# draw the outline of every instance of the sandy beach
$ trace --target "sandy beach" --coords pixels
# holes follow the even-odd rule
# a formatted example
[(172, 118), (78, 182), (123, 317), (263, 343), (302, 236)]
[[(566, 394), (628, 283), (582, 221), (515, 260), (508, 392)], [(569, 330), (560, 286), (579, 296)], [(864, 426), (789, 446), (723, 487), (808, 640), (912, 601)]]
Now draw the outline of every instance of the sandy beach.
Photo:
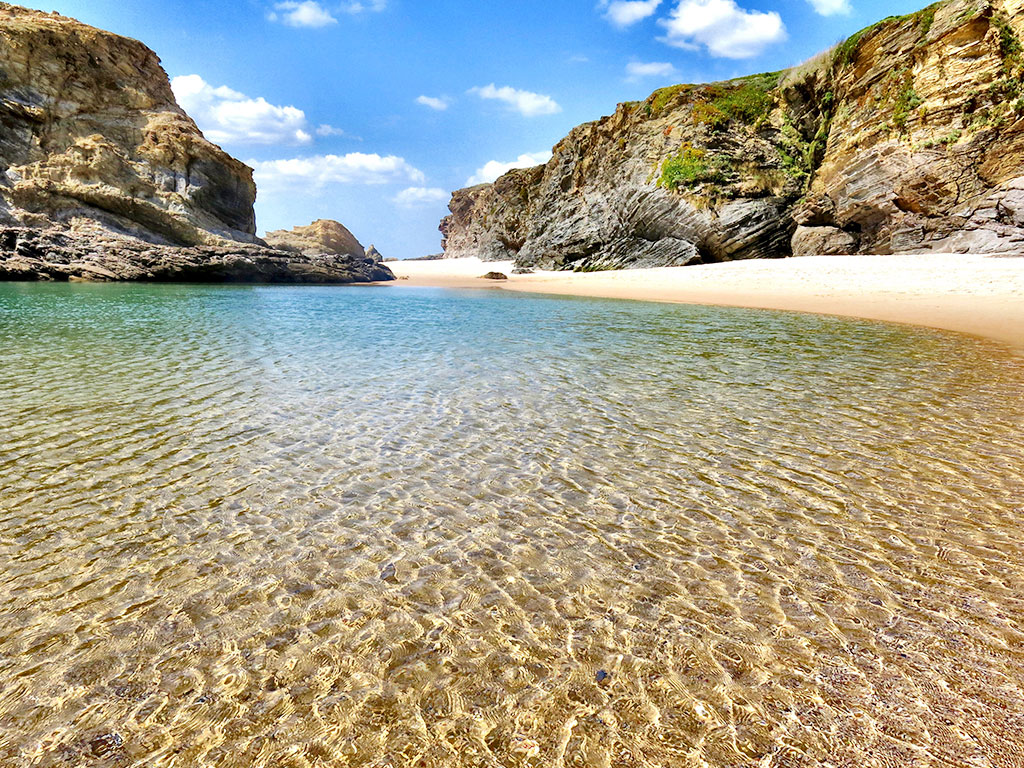
[[(401, 280), (394, 285), (494, 289), (596, 297), (733, 306), (830, 314), (931, 327), (997, 340), (1024, 354), (1024, 257), (991, 257), (955, 254), (883, 256), (829, 256), (742, 261), (684, 267), (583, 273), (541, 271), (526, 275), (511, 275), (512, 262), (483, 262), (478, 259), (391, 262), (387, 264)], [(507, 281), (482, 280), (482, 274), (496, 270), (510, 276)]]

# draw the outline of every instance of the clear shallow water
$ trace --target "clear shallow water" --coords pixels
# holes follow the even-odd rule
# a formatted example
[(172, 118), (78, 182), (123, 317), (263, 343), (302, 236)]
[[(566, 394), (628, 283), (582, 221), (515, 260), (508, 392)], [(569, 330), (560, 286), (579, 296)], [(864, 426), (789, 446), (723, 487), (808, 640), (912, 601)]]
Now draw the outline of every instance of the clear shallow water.
[(1020, 766), (1024, 755), (1024, 364), (983, 342), (915, 329), (780, 313), (411, 289), (223, 288), (0, 284), (0, 766)]

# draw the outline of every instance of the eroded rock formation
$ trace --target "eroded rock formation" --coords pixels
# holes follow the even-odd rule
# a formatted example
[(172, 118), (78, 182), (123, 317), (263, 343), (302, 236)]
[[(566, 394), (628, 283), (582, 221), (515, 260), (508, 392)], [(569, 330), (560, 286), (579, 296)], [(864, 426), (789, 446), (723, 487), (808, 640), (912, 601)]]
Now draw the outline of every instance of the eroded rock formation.
[[(142, 43), (87, 26), (73, 19), (0, 3), (0, 279), (170, 279), (173, 274), (182, 279), (228, 279), (347, 282), (367, 273), (361, 251), (349, 257), (283, 253), (268, 248), (257, 238), (253, 205), (257, 194), (251, 169), (208, 141), (176, 102), (158, 57)], [(376, 269), (377, 279), (388, 279), (391, 273)]]
[(388, 267), (369, 259), (333, 254), (302, 253), (268, 248), (254, 244), (224, 241), (219, 244), (185, 247), (155, 244), (136, 238), (125, 238), (97, 227), (90, 231), (9, 227), (0, 229), (0, 280), (121, 280), (165, 282), (310, 283), (351, 283), (395, 280)]
[(642, 102), (621, 104), (610, 117), (578, 127), (556, 146), (547, 165), (507, 173), (496, 182), (455, 192), (442, 227), (446, 257), (477, 256), (490, 260), (513, 259), (522, 267), (589, 269), (650, 266), (811, 253), (872, 253), (936, 251), (1013, 252), (1024, 250), (1024, 56), (1024, 0), (946, 0), (909, 16), (887, 18), (799, 68), (715, 84), (666, 87)]

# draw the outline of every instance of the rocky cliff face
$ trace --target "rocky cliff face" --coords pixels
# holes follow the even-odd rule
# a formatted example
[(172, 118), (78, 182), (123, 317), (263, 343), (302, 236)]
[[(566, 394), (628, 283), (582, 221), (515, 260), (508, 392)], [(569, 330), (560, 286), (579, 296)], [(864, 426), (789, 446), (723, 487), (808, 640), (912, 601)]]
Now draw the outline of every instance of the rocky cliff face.
[(351, 255), (329, 252), (312, 255), (270, 250), (256, 236), (254, 205), (256, 192), (251, 169), (205, 139), (193, 121), (177, 105), (157, 55), (142, 44), (67, 18), (0, 3), (0, 279), (152, 279), (332, 282), (394, 278), (388, 270), (365, 266), (361, 249)]
[(290, 230), (280, 230), (268, 232), (264, 238), (268, 245), (279, 249), (292, 250), (308, 254), (350, 255), (361, 259), (367, 257), (364, 248), (346, 227), (336, 221), (320, 219), (307, 226), (297, 226)]
[(0, 219), (5, 224), (66, 225), (83, 218), (135, 237), (176, 245), (195, 245), (226, 240), (255, 242), (254, 200), (256, 192), (251, 170), (206, 140), (191, 119), (178, 107), (157, 55), (141, 43), (84, 25), (72, 19), (0, 3)]
[(493, 184), (457, 191), (441, 227), (447, 257), (476, 256), (492, 260), (513, 258), (521, 266), (586, 269), (651, 266), (812, 253), (875, 253), (928, 251), (1015, 252), (1024, 249), (1024, 25), (1023, 0), (946, 0), (909, 16), (888, 18), (801, 67), (722, 83), (666, 88), (642, 102), (621, 104), (613, 115), (577, 128), (557, 145), (547, 165), (508, 173)]

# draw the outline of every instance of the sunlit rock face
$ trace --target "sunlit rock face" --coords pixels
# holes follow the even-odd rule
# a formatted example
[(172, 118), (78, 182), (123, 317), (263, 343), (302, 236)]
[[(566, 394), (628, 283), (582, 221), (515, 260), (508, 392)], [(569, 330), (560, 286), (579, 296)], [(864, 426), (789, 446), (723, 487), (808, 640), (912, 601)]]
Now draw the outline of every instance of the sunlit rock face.
[(0, 223), (72, 228), (83, 220), (98, 223), (111, 230), (157, 243), (180, 245), (211, 244), (226, 241), (256, 242), (252, 170), (205, 139), (193, 121), (177, 105), (158, 57), (142, 43), (90, 27), (67, 17), (0, 4)]
[(387, 268), (365, 258), (361, 247), (342, 226), (338, 232), (321, 231), (308, 248), (271, 249), (256, 237), (254, 206), (256, 191), (251, 169), (205, 139), (191, 118), (178, 106), (157, 55), (140, 42), (90, 27), (75, 20), (0, 3), (0, 280), (116, 280), (344, 283), (395, 279)]
[(676, 86), (655, 92), (645, 101), (620, 104), (613, 115), (578, 127), (556, 146), (547, 165), (510, 172), (492, 184), (456, 191), (441, 227), (447, 257), (476, 256), (490, 260), (515, 259), (518, 265), (577, 270), (654, 266), (810, 253), (969, 252), (1015, 252), (1024, 248), (1024, 55), (1021, 44), (1024, 21), (1021, 0), (985, 4), (969, 0), (949, 0), (907, 16), (887, 18), (799, 68), (715, 84)]
[(268, 245), (276, 248), (289, 249), (308, 254), (343, 254), (351, 256), (373, 258), (376, 262), (381, 260), (364, 251), (363, 247), (351, 232), (339, 222), (332, 220), (320, 219), (306, 226), (297, 226), (289, 230), (280, 230), (268, 232), (264, 238)]

